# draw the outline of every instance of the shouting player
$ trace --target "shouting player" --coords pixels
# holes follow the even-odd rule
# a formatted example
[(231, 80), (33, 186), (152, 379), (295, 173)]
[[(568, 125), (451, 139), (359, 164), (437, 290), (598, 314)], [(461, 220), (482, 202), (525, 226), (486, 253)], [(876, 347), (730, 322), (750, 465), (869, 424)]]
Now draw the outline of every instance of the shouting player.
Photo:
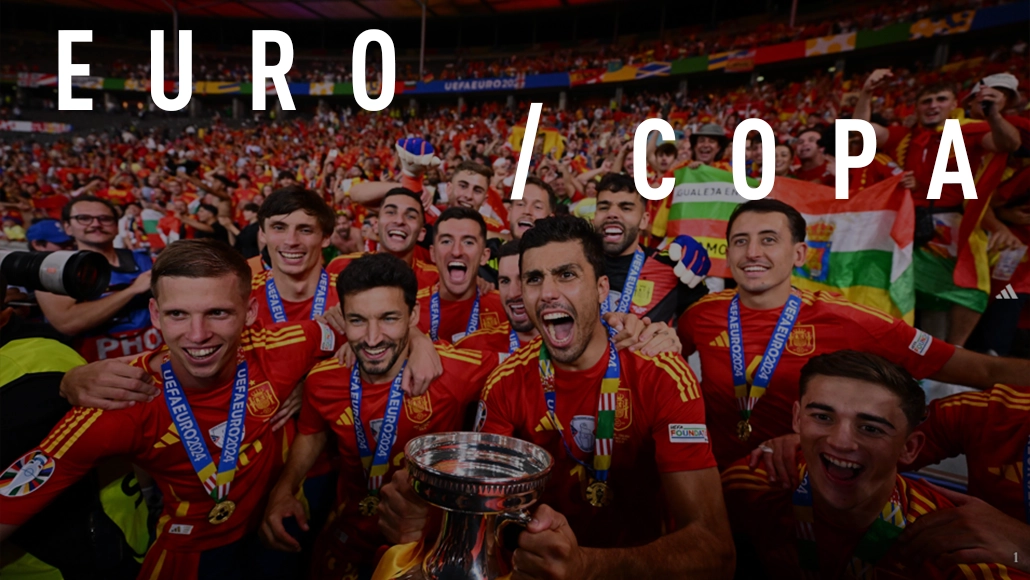
[(455, 342), (481, 328), (498, 328), (503, 321), (504, 313), (497, 291), (481, 292), (478, 282), (478, 268), (486, 263), (489, 253), (486, 247), (486, 225), (480, 213), (465, 207), (450, 207), (441, 214), (436, 223), (436, 230), (431, 252), (440, 274), (438, 285), (420, 291), (418, 296), (420, 311), (418, 326), (421, 331), (427, 333), (433, 341)]
[[(568, 216), (543, 219), (521, 239), (523, 296), (529, 316), (541, 336), (501, 364), (484, 386), (477, 422), (482, 431), (519, 437), (545, 447), (556, 460), (551, 479), (513, 558), (516, 578), (581, 578), (724, 577), (732, 576), (733, 549), (707, 433), (697, 382), (681, 357), (673, 353), (650, 357), (625, 350), (616, 352), (600, 319), (599, 306), (609, 293), (601, 241), (587, 221)], [(380, 524), (392, 541), (415, 541), (421, 536), (426, 509), (413, 494), (405, 477), (396, 477), (384, 490)], [(668, 531), (666, 515), (675, 521), (675, 531)]]

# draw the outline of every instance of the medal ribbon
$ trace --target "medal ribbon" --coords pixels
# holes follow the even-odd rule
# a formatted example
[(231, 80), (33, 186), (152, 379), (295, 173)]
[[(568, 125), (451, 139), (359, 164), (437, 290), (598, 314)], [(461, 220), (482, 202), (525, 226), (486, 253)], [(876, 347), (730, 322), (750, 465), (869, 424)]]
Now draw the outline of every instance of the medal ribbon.
[(240, 353), (237, 367), (223, 443), (217, 470), (183, 389), (175, 376), (169, 360), (162, 362), (163, 393), (170, 415), (193, 467), (208, 494), (218, 503), (226, 499), (236, 472), (236, 465), (244, 433), (244, 420), (246, 415), (249, 384), (247, 362)]
[[(281, 297), (278, 291), (273, 277), (269, 276), (266, 282), (266, 298), (272, 318), (275, 323), (282, 323), (287, 322), (287, 319)], [(326, 301), (328, 293), (329, 277), (326, 271), (323, 268), (313, 299), (310, 317), (313, 320), (324, 313)]]
[(509, 333), (509, 354), (514, 353), (520, 346), (520, 341), (516, 332), (512, 327)]
[[(438, 333), (441, 317), (441, 313), (439, 290), (433, 292), (430, 302), (430, 335), (432, 342), (439, 340)], [(466, 336), (478, 330), (479, 324), (480, 298), (479, 290), (477, 289), (473, 306), (466, 328), (465, 334)]]
[[(898, 480), (887, 504), (883, 507), (879, 516), (870, 526), (857, 545), (848, 564), (846, 573), (848, 577), (859, 579), (873, 579), (873, 567), (888, 551), (906, 526), (907, 522), (901, 501), (900, 487), (901, 483), (899, 475)], [(803, 578), (807, 580), (818, 580), (820, 576), (820, 567), (818, 549), (814, 531), (813, 497), (807, 467), (805, 465), (800, 486), (793, 492), (792, 499), (799, 560)]]
[(754, 374), (753, 380), (749, 390), (745, 367), (745, 361), (739, 300), (739, 295), (735, 295), (730, 304), (728, 315), (728, 333), (731, 364), (735, 393), (741, 418), (748, 420), (757, 401), (764, 395), (787, 344), (791, 332), (798, 317), (802, 302), (800, 294), (793, 290), (781, 312), (775, 328), (763, 354), (761, 362)]
[[(615, 307), (614, 312), (627, 313), (629, 311), (632, 300), (646, 256), (642, 249), (638, 249), (634, 254), (618, 303)], [(612, 312), (611, 298), (609, 295), (601, 304), (601, 311), (602, 315)], [(605, 323), (610, 336), (614, 336), (616, 333), (615, 329)]]
[(359, 455), (368, 480), (367, 488), (370, 495), (376, 496), (383, 483), (384, 477), (389, 468), (389, 456), (398, 435), (397, 428), (403, 397), (401, 386), (404, 369), (406, 365), (406, 360), (391, 385), (384, 415), (377, 439), (374, 455), (370, 448), (361, 416), (362, 384), (357, 362), (351, 370), (350, 393), (352, 415)]
[(545, 344), (541, 344), (539, 359), (540, 376), (550, 420), (559, 434), (568, 456), (592, 473), (597, 481), (606, 482), (612, 459), (616, 403), (616, 395), (619, 390), (621, 365), (615, 346), (609, 341), (607, 370), (602, 380), (596, 420), (595, 441), (595, 449), (592, 468), (576, 457), (568, 445), (562, 428), (556, 414), (556, 403), (555, 380), (553, 366)]

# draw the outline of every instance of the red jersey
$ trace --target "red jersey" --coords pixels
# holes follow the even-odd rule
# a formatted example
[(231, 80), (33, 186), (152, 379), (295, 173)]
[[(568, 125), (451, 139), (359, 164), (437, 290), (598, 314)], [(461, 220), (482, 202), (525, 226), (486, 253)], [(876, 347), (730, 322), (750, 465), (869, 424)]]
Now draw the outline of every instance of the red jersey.
[[(336, 437), (340, 464), (337, 492), (339, 506), (335, 511), (335, 519), (320, 541), (336, 562), (336, 571), (331, 575), (318, 577), (336, 577), (345, 571), (346, 566), (373, 565), (377, 549), (388, 543), (379, 531), (377, 518), (361, 516), (358, 503), (368, 495), (366, 478), (358, 451), (349, 391), (351, 368), (340, 365), (334, 358), (314, 367), (306, 380), (299, 429), (302, 434), (316, 434), (331, 428)], [(487, 377), (497, 364), (497, 359), (489, 354), (437, 345), (436, 349), (443, 367), (443, 374), (432, 383), (426, 393), (416, 398), (405, 397), (397, 426), (398, 436), (392, 448), (390, 467), (383, 481), (389, 481), (395, 471), (403, 468), (404, 448), (411, 438), (430, 433), (462, 430), (468, 406), (475, 402)], [(361, 414), (368, 442), (373, 451), (385, 411), (391, 383), (371, 384), (362, 381)], [(332, 569), (319, 559), (315, 566)]]
[[(768, 579), (794, 580), (805, 577), (800, 566), (792, 495), (794, 490), (769, 485), (767, 472), (761, 466), (752, 472), (748, 466), (748, 458), (743, 458), (723, 472), (722, 478), (725, 500), (734, 534), (745, 536), (753, 543)], [(1030, 578), (1021, 572), (998, 563), (953, 566), (943, 571), (927, 561), (918, 569), (907, 568), (899, 560), (895, 545), (874, 565), (872, 576), (879, 580), (908, 580), (914, 578), (932, 580), (992, 580), (998, 578)], [(846, 570), (856, 547), (866, 530), (845, 529), (819, 516), (818, 509), (814, 509), (814, 536), (817, 543), (821, 578), (848, 578)], [(911, 524), (924, 514), (955, 506), (927, 483), (897, 475), (897, 486), (906, 523)], [(800, 451), (796, 456), (799, 474), (806, 464)]]
[(831, 187), (835, 187), (835, 175), (830, 171), (828, 163), (825, 160), (823, 163), (807, 170), (800, 167), (794, 171), (792, 177), (798, 180), (818, 183)]
[[(426, 261), (418, 258), (416, 253), (416, 257), (413, 259), (412, 266), (417, 278), (419, 288), (429, 288), (438, 281), (439, 277), (437, 267)], [(341, 273), (351, 261), (364, 255), (364, 253), (354, 253), (335, 257), (326, 267), (326, 271), (331, 275), (337, 275)]]
[(965, 392), (932, 401), (929, 406), (927, 419), (916, 428), (925, 434), (926, 442), (914, 463), (906, 468), (916, 469), (939, 462), (943, 459), (965, 454), (968, 468), (968, 493), (985, 501), (1005, 513), (1021, 521), (1025, 520), (1023, 469), (1024, 455), (1030, 433), (1030, 388), (1015, 388), (999, 384), (986, 391)]
[[(472, 313), (475, 300), (475, 296), (469, 299), (460, 301), (450, 301), (440, 298), (440, 321), (437, 335), (439, 340), (449, 343), (456, 342), (465, 336)], [(479, 320), (477, 329), (494, 329), (500, 327), (507, 319), (497, 291), (491, 291), (485, 294), (479, 293)], [(417, 300), (420, 311), (418, 329), (424, 333), (429, 334), (432, 320), (430, 309), (432, 294), (437, 290), (438, 284), (431, 287), (419, 289)]]
[[(270, 327), (247, 327), (243, 332), (241, 346), (248, 362), (249, 388), (243, 438), (235, 475), (228, 497), (237, 507), (233, 516), (218, 526), (207, 521), (214, 504), (195, 473), (163, 397), (116, 411), (74, 407), (39, 446), (9, 468), (0, 482), (0, 523), (21, 525), (91, 469), (101, 458), (118, 455), (125, 456), (153, 476), (164, 497), (164, 510), (158, 524), (158, 540), (148, 553), (140, 577), (175, 579), (195, 575), (195, 569), (183, 576), (180, 564), (196, 563), (195, 558), (176, 556), (183, 552), (197, 553), (233, 543), (257, 527), (264, 509), (264, 500), (283, 465), (284, 431), (272, 432), (270, 419), (312, 366), (335, 350), (335, 334), (326, 326), (311, 321)], [(231, 381), (219, 387), (201, 391), (185, 390), (206, 446), (217, 463), (225, 431), (233, 386)], [(149, 371), (156, 385), (162, 385), (159, 366), (167, 351), (166, 347), (137, 357), (131, 364)], [(6, 478), (34, 460), (43, 467), (29, 483), (19, 484)]]
[[(831, 293), (801, 291), (802, 307), (766, 393), (756, 402), (750, 421), (753, 431), (747, 442), (741, 442), (736, 435), (736, 426), (741, 419), (733, 383), (728, 336), (728, 309), (735, 290), (708, 294), (693, 305), (679, 318), (678, 331), (686, 355), (699, 351), (702, 368), (702, 390), (716, 458), (722, 468), (746, 455), (763, 441), (792, 432), (792, 406), (798, 399), (800, 370), (812, 356), (844, 349), (853, 349), (874, 353), (904, 367), (919, 379), (938, 372), (954, 353), (954, 347), (874, 308), (849, 302)], [(740, 304), (746, 374), (750, 381), (777, 323), (782, 308), (757, 311)]]
[[(251, 296), (257, 300), (259, 308), (257, 320), (267, 326), (275, 323), (268, 300), (266, 289), (267, 280), (273, 279), (273, 270), (262, 270), (252, 277), (252, 291)], [(306, 300), (298, 302), (281, 300), (284, 313), (287, 321), (296, 322), (311, 319), (311, 312), (314, 299), (314, 295)], [(336, 290), (337, 274), (329, 274), (327, 293), (323, 312), (339, 303), (338, 294)]]
[(865, 167), (859, 168), (849, 168), (849, 191), (857, 191), (869, 187), (900, 173), (904, 171), (887, 155), (878, 152), (870, 164)]
[[(608, 351), (588, 370), (576, 372), (555, 368), (556, 414), (564, 432), (565, 443), (550, 420), (541, 383), (538, 358), (542, 339), (538, 338), (518, 350), (494, 371), (483, 390), (477, 425), (480, 431), (517, 437), (544, 447), (556, 461), (540, 503), (546, 503), (567, 517), (581, 545), (592, 547), (640, 546), (661, 537), (664, 524), (659, 473), (699, 470), (716, 466), (705, 426), (705, 414), (698, 383), (683, 358), (674, 353), (664, 353), (652, 358), (624, 350), (620, 351), (621, 381), (616, 399), (616, 415), (611, 467), (607, 481), (615, 498), (609, 507), (593, 508), (584, 497), (590, 476), (579, 460), (590, 466), (594, 450), (594, 435), (601, 381), (607, 369)], [(569, 456), (564, 444), (576, 458)]]
[(510, 337), (511, 327), (509, 322), (506, 320), (494, 328), (482, 328), (463, 337), (454, 344), (455, 348), (502, 354), (502, 359), (507, 357), (510, 353)]

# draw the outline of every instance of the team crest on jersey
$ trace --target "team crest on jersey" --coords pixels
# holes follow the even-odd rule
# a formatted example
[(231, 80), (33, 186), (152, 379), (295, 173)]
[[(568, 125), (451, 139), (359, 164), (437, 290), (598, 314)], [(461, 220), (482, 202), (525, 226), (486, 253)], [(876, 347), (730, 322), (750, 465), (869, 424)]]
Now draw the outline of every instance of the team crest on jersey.
[(585, 453), (589, 453), (594, 450), (595, 434), (595, 417), (591, 415), (577, 415), (572, 418), (570, 424), (571, 434), (575, 443), (580, 450)]
[(480, 317), (481, 326), (485, 329), (494, 329), (502, 325), (497, 312), (481, 312)]
[(417, 424), (423, 423), (429, 419), (432, 415), (432, 407), (429, 393), (427, 393), (418, 397), (412, 398), (405, 398), (404, 401), (405, 412), (408, 418), (412, 423)]
[(53, 475), (55, 468), (55, 461), (40, 451), (33, 451), (21, 457), (8, 467), (0, 476), (0, 495), (7, 497), (17, 497), (29, 494), (41, 487)]
[(274, 391), (268, 380), (258, 385), (249, 387), (249, 391), (247, 407), (250, 414), (259, 418), (268, 418), (275, 414), (279, 407), (280, 403)]
[(632, 422), (632, 409), (631, 394), (630, 389), (620, 388), (616, 395), (616, 401), (615, 430), (620, 431), (624, 430), (630, 426)]
[[(224, 438), (227, 425), (227, 421), (222, 422), (209, 430), (209, 435), (213, 444), (220, 449), (223, 447)], [(241, 434), (241, 441), (245, 439), (245, 425)]]
[(813, 353), (816, 347), (816, 338), (814, 325), (796, 325), (790, 334), (786, 351), (797, 356), (807, 356)]
[(655, 284), (653, 281), (645, 280), (640, 279), (637, 283), (632, 299), (632, 304), (642, 307), (649, 305), (653, 299)]

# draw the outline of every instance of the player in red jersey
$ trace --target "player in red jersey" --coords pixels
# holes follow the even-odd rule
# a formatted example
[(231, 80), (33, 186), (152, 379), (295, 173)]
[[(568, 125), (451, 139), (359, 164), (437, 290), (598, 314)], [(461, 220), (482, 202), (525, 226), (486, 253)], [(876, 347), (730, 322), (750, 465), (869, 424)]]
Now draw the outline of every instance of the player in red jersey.
[(497, 328), (504, 322), (505, 314), (497, 291), (482, 292), (479, 287), (478, 268), (486, 264), (489, 254), (486, 248), (486, 225), (481, 215), (472, 209), (461, 206), (448, 208), (438, 217), (432, 249), (432, 254), (440, 272), (439, 282), (428, 288), (420, 288), (418, 298), (420, 313), (417, 327), (434, 341), (452, 343), (481, 328)]
[(322, 266), (322, 249), (328, 246), (335, 224), (335, 215), (319, 194), (298, 186), (291, 186), (274, 191), (261, 205), (258, 215), (258, 223), (264, 236), (272, 267), (254, 276), (252, 282), (252, 294), (259, 304), (258, 320), (266, 324), (315, 319), (338, 302), (335, 291), (336, 274), (330, 275)]
[[(415, 275), (391, 255), (371, 255), (354, 261), (341, 276), (338, 289), (347, 326), (347, 339), (357, 359), (357, 367), (343, 366), (333, 359), (315, 367), (307, 378), (298, 439), (293, 444), (285, 471), (272, 494), (262, 530), (267, 542), (278, 549), (295, 550), (300, 546), (283, 528), (282, 519), (292, 515), (304, 520), (304, 510), (295, 496), (301, 480), (327, 442), (327, 433), (334, 433), (340, 457), (340, 476), (337, 483), (338, 505), (332, 522), (321, 535), (313, 570), (318, 578), (339, 578), (370, 575), (377, 549), (386, 542), (378, 529), (374, 506), (380, 485), (402, 466), (403, 449), (410, 438), (426, 433), (461, 430), (468, 406), (474, 403), (490, 371), (496, 366), (497, 358), (484, 353), (438, 346), (444, 372), (420, 397), (406, 397), (400, 389), (401, 373), (408, 362), (411, 339), (419, 334)], [(381, 459), (372, 462), (371, 474), (363, 463), (363, 457), (384, 449)], [(347, 384), (351, 384), (351, 397), (347, 395)]]
[[(599, 315), (599, 305), (608, 292), (601, 241), (588, 223), (578, 218), (568, 216), (543, 219), (520, 240), (524, 299), (530, 318), (542, 336), (521, 349), (495, 370), (483, 390), (476, 426), (482, 431), (516, 436), (545, 447), (556, 460), (550, 481), (513, 558), (514, 578), (582, 578), (727, 577), (733, 574), (733, 549), (706, 431), (698, 384), (683, 359), (674, 353), (648, 357), (625, 350), (615, 353)], [(380, 524), (391, 540), (410, 541), (420, 538), (426, 509), (415, 500), (405, 478), (397, 476), (383, 491)], [(676, 530), (663, 535), (666, 515), (675, 521)]]
[[(603, 311), (627, 312), (656, 321), (672, 324), (689, 305), (709, 292), (701, 281), (711, 265), (704, 248), (685, 235), (676, 239), (676, 247), (681, 250), (691, 244), (694, 252), (681, 252), (674, 261), (668, 251), (658, 252), (642, 247), (639, 240), (648, 223), (647, 203), (645, 199), (637, 193), (635, 184), (629, 175), (610, 173), (603, 177), (597, 187), (597, 207), (593, 220), (594, 228), (602, 237), (605, 254), (605, 274), (608, 278), (611, 292)], [(623, 293), (630, 294), (623, 300)]]
[(915, 428), (925, 411), (925, 396), (918, 382), (906, 370), (876, 355), (851, 351), (840, 351), (811, 358), (800, 375), (800, 400), (793, 404), (793, 430), (800, 435), (801, 451), (793, 456), (800, 483), (795, 490), (773, 486), (765, 469), (751, 470), (746, 456), (723, 472), (723, 483), (734, 532), (750, 540), (757, 550), (767, 578), (854, 578), (901, 579), (1030, 578), (1002, 563), (940, 566), (929, 560), (905, 561), (896, 540), (903, 530), (923, 517), (946, 513), (954, 504), (930, 484), (900, 476), (897, 465), (915, 459), (925, 438)]
[[(827, 292), (798, 291), (791, 286), (791, 269), (804, 263), (806, 254), (804, 218), (792, 207), (777, 200), (764, 199), (740, 204), (731, 216), (727, 230), (727, 262), (738, 288), (705, 296), (686, 311), (678, 325), (685, 356), (698, 350), (703, 370), (702, 388), (716, 458), (723, 469), (768, 439), (790, 433), (790, 407), (797, 398), (798, 372), (811, 356), (848, 348), (874, 353), (905, 367), (912, 375), (984, 389), (1000, 381), (1017, 383), (1030, 374), (1030, 362), (983, 355), (949, 345), (876, 309), (848, 302)], [(731, 307), (738, 308), (735, 325), (731, 326)], [(734, 334), (740, 338), (741, 346), (735, 346)]]
[[(381, 203), (378, 219), (378, 242), (377, 251), (389, 253), (401, 259), (414, 270), (419, 282), (419, 288), (429, 288), (439, 280), (438, 268), (415, 256), (416, 244), (425, 237), (425, 216), (421, 200), (417, 194), (404, 188), (393, 188), (387, 192)], [(338, 274), (353, 260), (361, 256), (358, 254), (335, 257), (326, 267), (328, 274)]]
[(162, 331), (167, 346), (134, 359), (133, 366), (146, 370), (150, 380), (163, 385), (164, 396), (115, 411), (75, 407), (41, 444), (6, 470), (0, 482), (0, 539), (4, 538), (104, 457), (124, 455), (152, 476), (164, 496), (164, 511), (158, 523), (158, 538), (144, 561), (141, 578), (180, 579), (226, 569), (248, 570), (248, 577), (263, 577), (274, 570), (251, 546), (264, 498), (281, 465), (281, 443), (271, 421), (284, 400), (319, 358), (329, 357), (335, 349), (335, 335), (328, 326), (311, 321), (285, 326), (248, 327), (257, 317), (257, 302), (250, 298), (250, 271), (244, 259), (230, 247), (219, 242), (181, 241), (166, 248), (153, 269), (151, 312), (154, 326)]
[[(519, 263), (518, 242), (508, 241), (500, 247), (498, 265), (498, 292), (507, 320), (496, 328), (482, 328), (455, 343), (455, 348), (498, 353), (500, 360), (504, 360), (523, 345), (528, 344), (539, 335), (528, 316), (522, 297)], [(619, 332), (612, 338), (617, 349), (628, 348), (639, 351), (648, 356), (654, 356), (662, 352), (679, 352), (681, 347), (674, 331), (667, 324), (643, 321), (632, 314), (612, 312), (603, 316), (607, 323)]]

